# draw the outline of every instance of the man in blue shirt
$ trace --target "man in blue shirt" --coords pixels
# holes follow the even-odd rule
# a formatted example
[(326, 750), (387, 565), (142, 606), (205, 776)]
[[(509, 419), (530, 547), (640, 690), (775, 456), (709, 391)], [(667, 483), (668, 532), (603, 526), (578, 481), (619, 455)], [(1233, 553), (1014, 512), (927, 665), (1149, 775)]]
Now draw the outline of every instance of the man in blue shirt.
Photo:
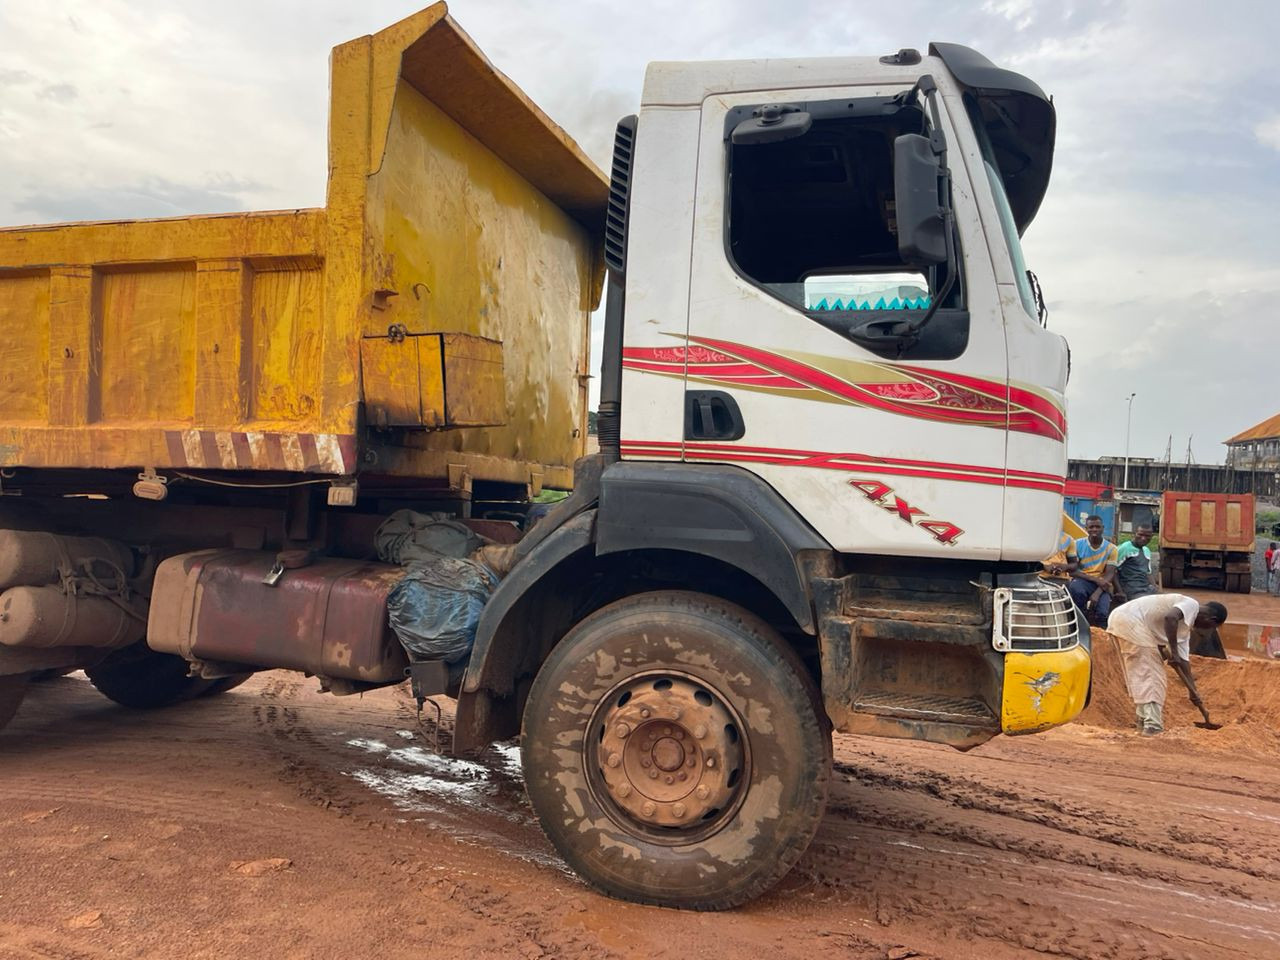
[(1094, 625), (1104, 626), (1110, 611), (1117, 559), (1117, 550), (1114, 544), (1103, 537), (1103, 523), (1099, 516), (1094, 515), (1087, 518), (1085, 522), (1086, 537), (1076, 541), (1077, 566), (1067, 589), (1077, 606)]

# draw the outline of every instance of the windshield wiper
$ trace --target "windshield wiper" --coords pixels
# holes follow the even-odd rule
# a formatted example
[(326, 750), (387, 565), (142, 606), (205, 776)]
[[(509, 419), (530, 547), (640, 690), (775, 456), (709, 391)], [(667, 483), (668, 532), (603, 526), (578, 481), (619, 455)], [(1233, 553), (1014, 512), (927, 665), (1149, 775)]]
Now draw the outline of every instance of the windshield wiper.
[(1042, 326), (1047, 327), (1047, 323), (1048, 311), (1046, 302), (1043, 295), (1040, 283), (1035, 273), (1027, 268), (1026, 275), (1031, 288), (1037, 311), (1037, 317)]

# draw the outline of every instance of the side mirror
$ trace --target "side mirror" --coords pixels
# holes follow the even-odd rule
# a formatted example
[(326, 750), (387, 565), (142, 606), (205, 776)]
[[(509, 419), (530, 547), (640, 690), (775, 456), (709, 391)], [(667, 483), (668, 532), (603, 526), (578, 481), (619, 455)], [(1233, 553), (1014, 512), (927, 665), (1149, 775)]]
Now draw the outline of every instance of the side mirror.
[(899, 252), (904, 264), (915, 266), (946, 263), (947, 258), (945, 222), (939, 196), (940, 158), (934, 153), (929, 138), (916, 134), (904, 134), (894, 140), (894, 175), (896, 220)]
[(812, 127), (812, 118), (810, 113), (790, 104), (778, 104), (758, 108), (751, 117), (740, 122), (732, 129), (731, 140), (734, 145), (754, 145), (784, 141), (803, 136)]

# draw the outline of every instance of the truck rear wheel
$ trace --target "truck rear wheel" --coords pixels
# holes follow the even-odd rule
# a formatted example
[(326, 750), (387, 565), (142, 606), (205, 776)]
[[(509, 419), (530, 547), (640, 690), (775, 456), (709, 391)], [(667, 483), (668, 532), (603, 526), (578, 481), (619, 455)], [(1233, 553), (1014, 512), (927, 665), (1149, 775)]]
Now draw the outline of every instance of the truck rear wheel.
[(248, 673), (222, 677), (209, 681), (209, 687), (196, 695), (203, 697), (212, 697), (225, 693), (238, 687), (247, 681), (254, 674)]
[(96, 688), (109, 699), (124, 706), (139, 709), (154, 709), (199, 696), (209, 690), (214, 681), (188, 676), (188, 662), (181, 657), (151, 650), (143, 640), (110, 655), (97, 665), (86, 669), (85, 673)]
[(736, 605), (701, 594), (670, 591), (639, 595), (610, 604), (575, 627), (552, 652), (535, 679), (525, 708), (522, 747), (527, 791), (546, 834), (577, 874), (606, 894), (644, 903), (704, 910), (732, 908), (763, 893), (790, 870), (811, 841), (825, 808), (831, 764), (830, 734), (818, 711), (816, 690), (797, 657), (767, 624)]
[(31, 677), (29, 673), (0, 675), (0, 730), (14, 717), (25, 696)]

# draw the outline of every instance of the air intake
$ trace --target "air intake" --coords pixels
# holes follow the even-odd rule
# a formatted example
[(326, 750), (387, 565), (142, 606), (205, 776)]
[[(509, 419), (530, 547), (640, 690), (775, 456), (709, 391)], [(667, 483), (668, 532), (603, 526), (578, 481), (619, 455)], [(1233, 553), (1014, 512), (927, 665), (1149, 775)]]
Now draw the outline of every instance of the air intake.
[(637, 121), (637, 116), (631, 115), (619, 121), (616, 130), (605, 232), (605, 257), (608, 267), (620, 274), (625, 271), (629, 198)]

